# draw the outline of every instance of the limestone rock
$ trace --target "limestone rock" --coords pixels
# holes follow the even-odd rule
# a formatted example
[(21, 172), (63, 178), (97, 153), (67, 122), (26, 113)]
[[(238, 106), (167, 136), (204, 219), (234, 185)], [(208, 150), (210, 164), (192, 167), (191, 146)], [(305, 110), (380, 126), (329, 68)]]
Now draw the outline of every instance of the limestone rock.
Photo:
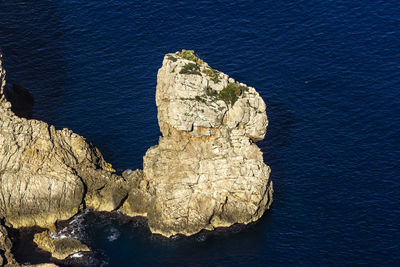
[(143, 215), (148, 217), (149, 226), (152, 232), (168, 236), (177, 234), (192, 235), (203, 229), (211, 230), (216, 227), (227, 226), (237, 223), (248, 223), (257, 220), (272, 203), (272, 183), (269, 178), (270, 169), (263, 161), (263, 154), (254, 142), (264, 139), (268, 122), (266, 112), (266, 105), (255, 89), (244, 84), (236, 82), (225, 74), (210, 68), (208, 64), (199, 59), (191, 51), (183, 51), (172, 54), (167, 54), (164, 58), (162, 66), (158, 71), (156, 97), (159, 125), (163, 136), (159, 140), (159, 144), (150, 148), (144, 157), (143, 173), (137, 172), (126, 174), (126, 179), (132, 181), (128, 198), (121, 210), (130, 215)]
[(14, 265), (18, 265), (14, 258), (11, 252), (12, 244), (11, 240), (8, 236), (8, 232), (6, 228), (0, 223), (0, 266), (6, 265), (10, 266)]
[[(150, 148), (144, 157), (143, 171), (124, 172), (123, 177), (115, 175), (111, 165), (105, 161), (99, 150), (80, 136), (67, 129), (57, 130), (44, 122), (19, 117), (13, 111), (22, 109), (12, 105), (5, 95), (5, 72), (0, 63), (0, 218), (13, 227), (39, 226), (52, 229), (55, 221), (69, 219), (85, 206), (100, 211), (110, 211), (117, 208), (131, 216), (147, 216), (150, 230), (165, 236), (180, 234), (190, 235), (206, 229), (256, 221), (272, 203), (272, 183), (269, 178), (270, 169), (263, 161), (263, 154), (254, 142), (264, 139), (268, 123), (265, 103), (254, 88), (238, 82), (223, 73), (213, 69), (188, 50), (180, 53), (167, 54), (158, 73), (156, 96), (159, 124), (162, 134), (158, 145)], [(79, 245), (69, 241), (63, 242), (49, 240), (46, 233), (36, 237), (37, 242), (61, 257), (68, 253), (56, 253), (65, 249), (66, 244), (71, 247)], [(9, 98), (15, 103), (22, 103), (17, 97), (29, 98), (26, 91), (17, 89)], [(0, 249), (1, 261), (8, 260), (4, 244)]]
[[(12, 110), (12, 106), (5, 96), (5, 71), (1, 66), (1, 54), (0, 56), (0, 211), (0, 217), (15, 228), (34, 226), (34, 225), (51, 228), (55, 221), (68, 219), (77, 213), (80, 208), (85, 206), (102, 211), (110, 211), (116, 209), (126, 197), (127, 191), (123, 184), (122, 177), (115, 175), (111, 165), (105, 161), (99, 150), (89, 143), (82, 137), (67, 129), (58, 130), (42, 121), (30, 120), (16, 116)], [(25, 93), (13, 94), (13, 101), (18, 104), (17, 95), (28, 95)]]
[(154, 199), (152, 195), (145, 190), (140, 189), (145, 185), (140, 185), (143, 179), (143, 170), (135, 170), (135, 171), (128, 173), (125, 172), (122, 174), (127, 182), (127, 186), (130, 190), (127, 198), (124, 203), (120, 209), (123, 212), (127, 215), (133, 217), (138, 216), (142, 216), (146, 217), (148, 215), (148, 211), (154, 207)]
[(83, 244), (78, 240), (69, 237), (57, 238), (52, 238), (49, 231), (43, 231), (43, 232), (35, 234), (34, 241), (38, 246), (40, 248), (51, 253), (52, 257), (62, 260), (75, 253), (79, 252), (92, 251), (84, 244)]

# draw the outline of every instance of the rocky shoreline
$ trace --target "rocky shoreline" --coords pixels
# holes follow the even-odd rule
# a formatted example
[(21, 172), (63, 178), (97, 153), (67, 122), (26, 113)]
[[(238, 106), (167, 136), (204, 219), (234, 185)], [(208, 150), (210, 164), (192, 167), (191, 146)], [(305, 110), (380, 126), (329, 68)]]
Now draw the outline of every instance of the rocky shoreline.
[(143, 170), (127, 171), (120, 176), (116, 174), (111, 165), (105, 161), (100, 151), (82, 137), (67, 129), (58, 130), (44, 122), (23, 117), (30, 111), (18, 112), (18, 117), (13, 106), (18, 95), (30, 96), (22, 89), (16, 86), (16, 93), (12, 94), (6, 89), (5, 70), (0, 66), (0, 266), (18, 266), (12, 254), (12, 242), (7, 229), (37, 226), (49, 230), (35, 235), (35, 240), (39, 247), (51, 252), (55, 258), (65, 258), (76, 252), (90, 250), (87, 246), (69, 237), (54, 239), (55, 222), (67, 220), (88, 207), (94, 211), (109, 211), (119, 210), (129, 216), (146, 216), (151, 232), (169, 237), (179, 234), (188, 236), (207, 230), (239, 224), (246, 224), (258, 220), (272, 203), (272, 183), (269, 177), (270, 169), (263, 161), (262, 153), (255, 143), (264, 138), (268, 123), (265, 103), (254, 88), (238, 82), (221, 72), (213, 69), (190, 51), (184, 50), (165, 56), (157, 77), (156, 103), (161, 134), (159, 144), (150, 148), (144, 157)]

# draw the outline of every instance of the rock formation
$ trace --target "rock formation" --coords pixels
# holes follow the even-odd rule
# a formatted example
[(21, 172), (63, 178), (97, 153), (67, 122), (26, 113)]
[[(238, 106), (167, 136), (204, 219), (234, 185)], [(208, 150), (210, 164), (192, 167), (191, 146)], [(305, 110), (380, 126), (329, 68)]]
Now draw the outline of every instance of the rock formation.
[(12, 242), (10, 238), (8, 236), (8, 230), (5, 228), (1, 221), (0, 226), (0, 266), (13, 267), (23, 266), (28, 267), (56, 267), (58, 266), (52, 263), (48, 263), (31, 265), (20, 265), (14, 258), (14, 256), (11, 251), (12, 247)]
[[(144, 157), (143, 170), (124, 172), (122, 177), (115, 174), (110, 164), (105, 161), (99, 150), (80, 136), (67, 129), (58, 130), (44, 122), (23, 118), (24, 114), (29, 118), (29, 109), (25, 109), (24, 102), (33, 105), (31, 94), (21, 87), (14, 87), (13, 92), (7, 91), (5, 83), (5, 72), (2, 68), (0, 57), (0, 264), (16, 264), (11, 253), (11, 242), (4, 226), (15, 228), (37, 226), (54, 230), (55, 221), (69, 219), (85, 207), (98, 211), (111, 211), (119, 208), (129, 216), (146, 216), (151, 231), (169, 237), (176, 234), (192, 235), (204, 229), (211, 230), (217, 227), (225, 227), (237, 223), (246, 224), (258, 220), (272, 202), (272, 183), (269, 178), (270, 169), (263, 161), (262, 153), (255, 143), (264, 138), (268, 122), (264, 102), (255, 89), (233, 79), (209, 66), (190, 51), (183, 50), (173, 54), (167, 54), (158, 73), (156, 97), (159, 124), (162, 134), (157, 145), (150, 148)], [(49, 231), (34, 236), (39, 246), (51, 252), (55, 257), (63, 258), (76, 251), (88, 250), (86, 246), (72, 239), (58, 241), (49, 237)]]
[(98, 149), (93, 146), (82, 137), (67, 129), (59, 130), (41, 121), (27, 119), (16, 116), (11, 109), (11, 104), (4, 95), (5, 85), (5, 71), (1, 68), (0, 111), (0, 216), (14, 228), (32, 226), (51, 227), (55, 221), (68, 219), (77, 213), (79, 208), (85, 205), (96, 210), (111, 211), (118, 207), (126, 195), (122, 178), (114, 174), (110, 164), (105, 161)]
[(68, 237), (52, 237), (50, 232), (46, 230), (40, 233), (35, 234), (34, 241), (38, 246), (40, 248), (51, 253), (52, 257), (62, 260), (75, 253), (80, 252), (91, 251), (86, 245), (75, 239)]
[[(98, 149), (93, 146), (82, 137), (67, 129), (59, 130), (41, 121), (24, 119), (15, 115), (11, 108), (11, 104), (5, 96), (5, 71), (1, 66), (1, 54), (0, 57), (0, 219), (4, 219), (6, 224), (15, 228), (37, 226), (53, 229), (55, 221), (68, 219), (77, 213), (79, 209), (86, 207), (101, 211), (109, 211), (117, 209), (128, 193), (122, 177), (115, 175), (111, 165), (105, 161)], [(19, 102), (15, 98), (19, 95), (14, 93), (13, 98), (14, 102)]]
[(247, 224), (259, 219), (272, 202), (272, 184), (269, 178), (270, 168), (264, 164), (262, 151), (253, 143), (264, 138), (268, 123), (264, 102), (255, 89), (235, 81), (227, 75), (213, 69), (189, 51), (184, 50), (173, 54), (167, 54), (164, 58), (162, 66), (158, 72), (156, 98), (159, 125), (162, 133), (158, 145), (150, 148), (144, 157), (143, 173), (137, 171), (125, 176), (130, 183), (129, 197), (120, 210), (132, 216), (139, 215), (148, 216), (148, 222), (151, 232), (169, 236), (177, 234), (192, 235), (203, 229), (211, 230), (216, 227), (227, 226), (237, 223)]

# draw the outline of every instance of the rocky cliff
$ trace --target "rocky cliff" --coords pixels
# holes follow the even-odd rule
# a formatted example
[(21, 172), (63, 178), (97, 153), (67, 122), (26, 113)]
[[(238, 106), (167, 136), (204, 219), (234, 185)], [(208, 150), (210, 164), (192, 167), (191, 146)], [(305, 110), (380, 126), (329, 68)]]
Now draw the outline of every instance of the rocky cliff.
[[(237, 223), (245, 224), (257, 220), (272, 203), (272, 183), (269, 178), (270, 169), (263, 161), (262, 153), (255, 143), (264, 138), (268, 123), (265, 103), (254, 88), (238, 82), (219, 71), (213, 69), (190, 51), (179, 52), (165, 56), (157, 78), (156, 101), (160, 129), (162, 133), (158, 145), (152, 147), (145, 153), (143, 170), (123, 173), (122, 177), (115, 174), (110, 164), (105, 161), (99, 150), (77, 134), (67, 129), (58, 130), (44, 122), (23, 118), (21, 114), (30, 114), (23, 102), (33, 106), (32, 99), (28, 92), (18, 86), (13, 93), (7, 91), (5, 84), (5, 72), (0, 63), (0, 264), (15, 263), (11, 253), (11, 243), (5, 226), (15, 228), (37, 226), (54, 230), (55, 221), (69, 219), (85, 207), (98, 211), (109, 211), (119, 209), (130, 216), (146, 216), (151, 231), (168, 237), (177, 234), (192, 235), (204, 229), (211, 230), (217, 227), (225, 227)], [(68, 256), (70, 251), (88, 250), (86, 246), (72, 240), (55, 241), (50, 239), (50, 231), (34, 236), (38, 245), (61, 258)], [(20, 102), (19, 96), (24, 96), (25, 100)]]
[(162, 66), (158, 72), (156, 98), (159, 125), (162, 133), (158, 145), (150, 148), (144, 157), (143, 173), (135, 172), (125, 176), (131, 183), (129, 196), (121, 210), (130, 215), (147, 215), (151, 232), (169, 236), (177, 234), (192, 235), (203, 229), (211, 230), (216, 227), (227, 226), (237, 223), (247, 224), (259, 219), (272, 202), (272, 184), (269, 178), (270, 169), (263, 161), (263, 154), (254, 142), (264, 139), (268, 122), (266, 112), (266, 105), (255, 89), (244, 84), (236, 82), (225, 74), (213, 69), (190, 51), (184, 51), (173, 54), (167, 54), (164, 58)]
[[(127, 195), (127, 191), (122, 177), (115, 175), (111, 165), (104, 160), (99, 150), (90, 144), (82, 137), (67, 129), (59, 130), (41, 121), (24, 119), (15, 115), (7, 98), (5, 82), (5, 71), (1, 66), (1, 54), (0, 57), (0, 174), (0, 219), (11, 227), (17, 228), (37, 225), (43, 227), (53, 229), (55, 221), (69, 219), (78, 212), (80, 208), (88, 207), (95, 210), (108, 211), (116, 209)], [(0, 250), (8, 251), (0, 246)]]
[(126, 194), (123, 188), (123, 179), (115, 174), (110, 164), (106, 163), (98, 149), (93, 146), (82, 137), (67, 129), (59, 130), (41, 121), (27, 119), (16, 116), (11, 109), (11, 104), (5, 96), (5, 71), (1, 68), (0, 114), (0, 217), (5, 218), (5, 222), (16, 228), (36, 225), (44, 227), (50, 227), (58, 220), (68, 219), (77, 213), (78, 209), (85, 206), (98, 210), (104, 210), (109, 211), (117, 208)]

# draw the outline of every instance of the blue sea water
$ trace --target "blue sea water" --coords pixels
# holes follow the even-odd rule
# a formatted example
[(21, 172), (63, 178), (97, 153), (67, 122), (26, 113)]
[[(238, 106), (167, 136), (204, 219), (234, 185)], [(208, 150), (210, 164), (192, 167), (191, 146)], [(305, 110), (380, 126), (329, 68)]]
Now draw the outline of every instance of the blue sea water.
[(108, 266), (326, 266), (361, 265), (384, 266), (400, 266), (400, 4), (396, 0), (334, 1), (301, 0), (297, 1), (118, 1), (40, 1), (2, 0), (0, 4), (0, 46), (3, 52), (8, 82), (24, 84), (35, 96), (34, 117), (63, 128), (67, 127), (84, 136), (100, 148), (106, 159), (118, 170), (141, 168), (143, 155), (150, 146), (157, 144), (159, 134), (155, 102), (156, 75), (165, 53), (191, 48), (213, 67), (257, 89), (266, 102), (270, 122), (266, 139), (258, 143), (263, 152), (266, 163), (271, 166), (275, 191), (272, 209), (258, 223), (242, 228), (235, 228), (213, 235), (201, 235), (193, 239), (164, 240), (153, 236), (140, 224), (104, 217), (93, 219), (87, 229), (88, 242), (95, 250), (96, 263)]

